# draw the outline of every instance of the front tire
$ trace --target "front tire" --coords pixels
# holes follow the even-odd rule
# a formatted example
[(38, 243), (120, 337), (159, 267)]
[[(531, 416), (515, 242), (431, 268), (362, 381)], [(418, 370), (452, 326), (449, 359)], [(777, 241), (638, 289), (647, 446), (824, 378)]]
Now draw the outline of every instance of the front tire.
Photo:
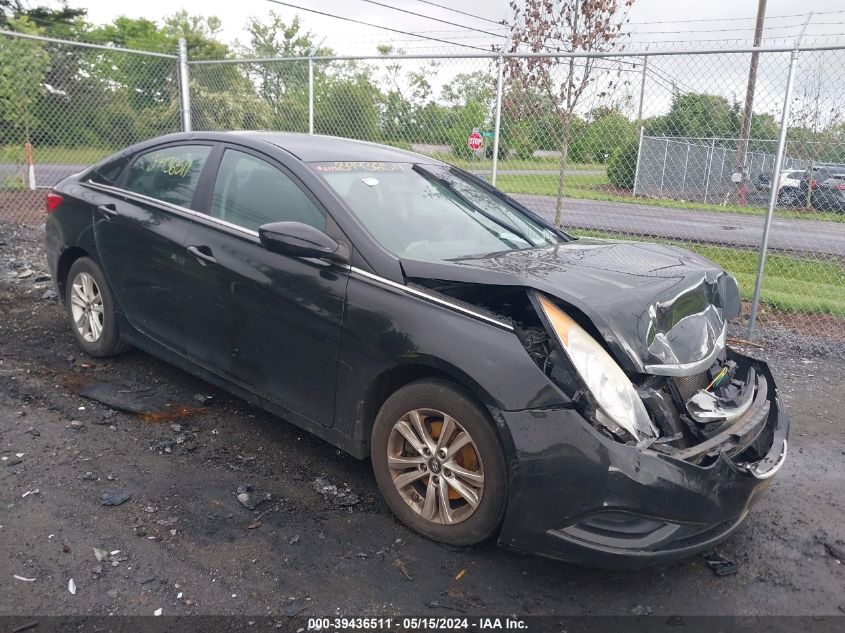
[(102, 271), (94, 261), (85, 256), (76, 260), (70, 268), (65, 285), (65, 306), (72, 333), (78, 345), (88, 354), (95, 357), (106, 357), (118, 354), (126, 350), (128, 346), (120, 340), (114, 312), (114, 302)]
[(485, 411), (467, 394), (450, 383), (440, 380), (422, 380), (407, 385), (388, 398), (377, 415), (372, 432), (371, 455), (375, 476), (384, 497), (394, 514), (410, 528), (435, 541), (461, 546), (479, 543), (489, 538), (497, 530), (504, 514), (507, 497), (507, 475), (504, 453), (493, 425)]
[(781, 206), (793, 206), (797, 205), (799, 197), (798, 192), (791, 188), (784, 188), (780, 190), (778, 197), (778, 201)]

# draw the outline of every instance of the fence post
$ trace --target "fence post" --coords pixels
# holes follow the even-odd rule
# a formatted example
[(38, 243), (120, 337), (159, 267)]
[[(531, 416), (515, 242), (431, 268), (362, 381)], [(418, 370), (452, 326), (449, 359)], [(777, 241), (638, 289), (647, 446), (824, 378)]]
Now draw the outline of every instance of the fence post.
[(497, 175), (501, 114), (503, 87), (503, 77), (504, 57), (498, 56), (498, 71), (495, 108), (494, 131), (493, 156), (491, 180), (491, 184), (495, 187)]
[(643, 137), (644, 129), (642, 124), (639, 129), (639, 133), (638, 148), (637, 158), (635, 166), (635, 175), (632, 194), (635, 197), (637, 194), (637, 189), (639, 170), (642, 154)]
[(185, 132), (191, 132), (191, 116), (189, 87), (188, 64), (186, 41), (185, 38), (179, 38), (178, 43), (178, 64), (179, 86), (181, 105), (181, 116), (182, 130)]
[(687, 142), (686, 154), (685, 158), (684, 169), (683, 173), (681, 191), (682, 195), (686, 196), (686, 182), (688, 170), (688, 165), (690, 149), (690, 144), (691, 143)]
[(663, 196), (663, 190), (665, 174), (666, 166), (668, 155), (669, 140), (667, 136), (664, 140), (665, 141), (664, 154), (662, 165), (660, 184), (659, 188), (661, 197)]
[(785, 93), (773, 175), (773, 179), (770, 191), (768, 207), (763, 229), (750, 318), (748, 328), (748, 339), (753, 340), (755, 333), (756, 322), (758, 314), (761, 290), (766, 261), (769, 233), (772, 220), (778, 197), (778, 189), (777, 185), (783, 162), (789, 118), (790, 107), (799, 53), (797, 48), (792, 51), (791, 56)]
[(642, 135), (642, 128), (644, 101), (648, 63), (648, 56), (643, 56), (642, 72), (641, 79), (637, 124), (640, 128), (640, 131)]
[(707, 169), (705, 183), (704, 197), (703, 202), (706, 203), (707, 199), (710, 178), (712, 167), (712, 163), (715, 152), (715, 138), (711, 138), (711, 146), (708, 152), (707, 165)]
[(308, 134), (314, 134), (314, 85), (313, 62), (313, 58), (309, 56), (308, 61)]

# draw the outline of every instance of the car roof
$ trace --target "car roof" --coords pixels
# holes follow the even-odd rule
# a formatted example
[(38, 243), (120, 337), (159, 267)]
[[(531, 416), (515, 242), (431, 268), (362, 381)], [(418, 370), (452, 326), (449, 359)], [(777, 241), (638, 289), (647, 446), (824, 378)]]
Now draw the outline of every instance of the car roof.
[(245, 137), (266, 142), (285, 150), (305, 162), (357, 161), (390, 162), (415, 162), (437, 163), (441, 162), (424, 155), (385, 145), (331, 136), (267, 131), (236, 131), (223, 134), (241, 137)]

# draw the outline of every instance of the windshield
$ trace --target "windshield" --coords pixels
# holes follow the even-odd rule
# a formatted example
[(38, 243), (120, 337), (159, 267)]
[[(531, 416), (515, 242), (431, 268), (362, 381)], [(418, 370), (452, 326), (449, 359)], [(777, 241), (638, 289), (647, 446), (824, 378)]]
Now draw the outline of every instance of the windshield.
[(389, 251), (399, 257), (429, 260), (442, 260), (512, 250), (519, 250), (563, 242), (564, 238), (476, 184), (444, 166), (373, 162), (325, 162), (312, 165), (347, 204), (378, 242)]

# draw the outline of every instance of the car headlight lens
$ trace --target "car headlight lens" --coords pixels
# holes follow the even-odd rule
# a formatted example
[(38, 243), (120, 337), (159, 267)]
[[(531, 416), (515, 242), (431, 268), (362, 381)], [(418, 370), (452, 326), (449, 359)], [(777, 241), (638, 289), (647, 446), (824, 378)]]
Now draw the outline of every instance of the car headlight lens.
[(539, 303), (557, 339), (600, 407), (596, 417), (598, 422), (604, 425), (616, 434), (622, 429), (642, 446), (660, 435), (651, 420), (642, 401), (628, 377), (621, 368), (600, 344), (553, 302), (538, 293)]

